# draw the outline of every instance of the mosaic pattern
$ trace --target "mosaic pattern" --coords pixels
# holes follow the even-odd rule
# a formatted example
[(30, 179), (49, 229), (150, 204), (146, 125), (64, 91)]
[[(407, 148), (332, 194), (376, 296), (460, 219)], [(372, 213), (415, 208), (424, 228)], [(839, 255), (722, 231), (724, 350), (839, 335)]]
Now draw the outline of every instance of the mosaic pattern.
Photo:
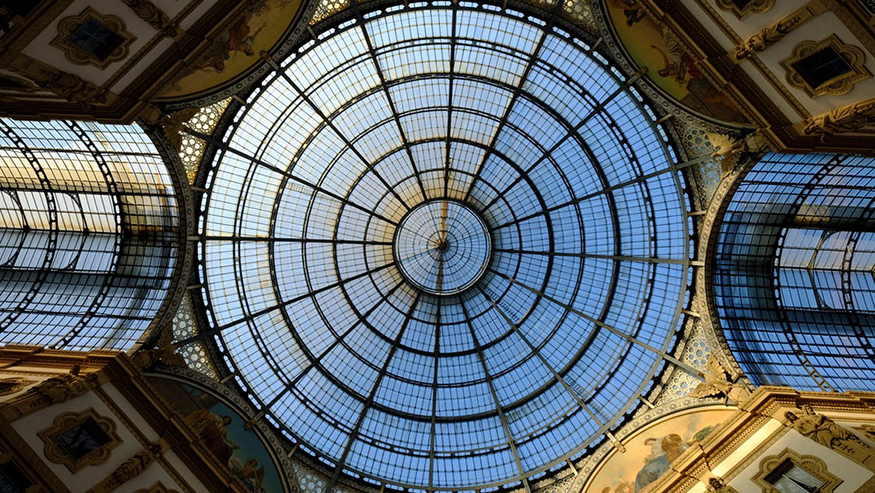
[[(182, 134), (182, 145), (179, 153), (190, 183), (194, 182), (206, 145), (205, 141), (184, 132)], [(210, 134), (215, 128), (218, 122), (231, 100), (230, 98), (200, 109), (185, 125), (193, 130), (205, 134)]]

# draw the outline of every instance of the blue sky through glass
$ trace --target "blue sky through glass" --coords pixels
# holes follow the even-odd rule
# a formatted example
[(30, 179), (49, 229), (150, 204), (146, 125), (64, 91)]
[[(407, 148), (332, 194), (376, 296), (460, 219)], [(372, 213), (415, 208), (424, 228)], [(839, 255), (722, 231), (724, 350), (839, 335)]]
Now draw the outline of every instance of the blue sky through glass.
[[(256, 90), (225, 135), (210, 188), (202, 251), (211, 315), (228, 360), (253, 400), (295, 440), (340, 468), (378, 481), (420, 489), (462, 490), (514, 482), (546, 470), (601, 439), (646, 393), (679, 325), (687, 299), (690, 235), (683, 190), (670, 147), (637, 94), (584, 43), (520, 15), (458, 7), (405, 9), (366, 17), (301, 48)], [(490, 233), (492, 254), (482, 278), (459, 293), (439, 297), (406, 281), (392, 255), (396, 226), (418, 205), (433, 200), (454, 200), (475, 211)]]

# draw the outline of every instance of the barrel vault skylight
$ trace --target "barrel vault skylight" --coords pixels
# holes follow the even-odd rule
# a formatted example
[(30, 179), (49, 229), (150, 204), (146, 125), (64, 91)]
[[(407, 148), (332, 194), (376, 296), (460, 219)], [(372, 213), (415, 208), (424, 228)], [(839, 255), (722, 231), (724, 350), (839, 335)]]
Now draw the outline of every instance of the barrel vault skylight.
[(419, 490), (467, 490), (514, 484), (560, 466), (598, 444), (639, 405), (673, 345), (689, 298), (691, 235), (684, 185), (668, 137), (632, 84), (583, 38), (579, 39), (543, 20), (493, 6), (434, 2), (360, 13), (320, 34), (277, 65), (213, 139), (216, 151), (207, 180), (202, 223), (201, 273), (212, 330), (228, 370), (269, 421), (338, 474)]

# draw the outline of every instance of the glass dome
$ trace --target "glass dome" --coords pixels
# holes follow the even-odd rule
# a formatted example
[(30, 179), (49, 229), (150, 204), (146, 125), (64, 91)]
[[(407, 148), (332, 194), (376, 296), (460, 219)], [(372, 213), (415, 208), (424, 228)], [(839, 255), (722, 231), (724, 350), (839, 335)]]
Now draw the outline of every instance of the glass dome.
[(423, 490), (464, 490), (516, 483), (558, 466), (597, 444), (637, 407), (672, 346), (688, 300), (691, 236), (684, 186), (673, 150), (657, 119), (625, 77), (588, 43), (542, 20), (497, 7), (444, 3), (369, 11), (324, 32), (275, 67), (217, 137), (202, 225), (202, 275), (213, 332), (228, 369), (270, 422), (336, 471), (381, 483)]

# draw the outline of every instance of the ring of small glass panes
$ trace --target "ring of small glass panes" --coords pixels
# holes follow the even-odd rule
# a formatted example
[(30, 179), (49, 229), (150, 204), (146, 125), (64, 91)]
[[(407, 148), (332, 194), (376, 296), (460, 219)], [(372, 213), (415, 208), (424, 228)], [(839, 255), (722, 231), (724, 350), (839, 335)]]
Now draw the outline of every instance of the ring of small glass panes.
[[(509, 10), (446, 2), (444, 6), (415, 4), (362, 13), (307, 42), (256, 87), (227, 128), (219, 130), (203, 223), (202, 273), (210, 319), (224, 363), (265, 416), (303, 449), (348, 476), (419, 490), (469, 490), (509, 484), (534, 477), (586, 452), (637, 408), (674, 341), (689, 294), (691, 234), (684, 186), (669, 139), (628, 78), (589, 45), (548, 23)], [(422, 204), (444, 201), (471, 211), (489, 233), (489, 259), (484, 270), (447, 292), (428, 281), (412, 283), (399, 265), (392, 243), (402, 219)], [(484, 266), (482, 252), (472, 256), (471, 273)]]

